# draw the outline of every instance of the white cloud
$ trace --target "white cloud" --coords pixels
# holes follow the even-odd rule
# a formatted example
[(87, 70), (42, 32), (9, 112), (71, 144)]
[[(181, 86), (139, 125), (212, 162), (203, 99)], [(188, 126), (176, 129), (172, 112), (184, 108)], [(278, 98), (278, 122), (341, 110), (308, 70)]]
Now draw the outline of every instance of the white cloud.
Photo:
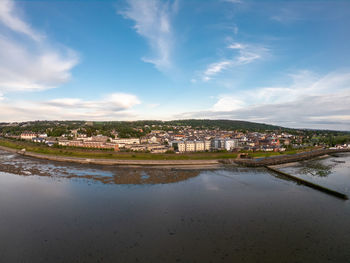
[(1, 0), (0, 3), (0, 21), (6, 26), (12, 30), (26, 35), (37, 41), (41, 40), (44, 37), (38, 33), (34, 30), (25, 22), (20, 18), (16, 12), (15, 7), (14, 1), (12, 0)]
[(100, 110), (104, 109), (108, 109), (117, 111), (129, 109), (134, 106), (141, 103), (139, 99), (135, 95), (131, 94), (123, 93), (112, 93), (100, 100), (84, 100), (77, 98), (61, 98), (48, 101), (43, 104), (51, 106), (58, 107), (62, 107), (75, 109), (94, 110), (100, 109)]
[(235, 95), (250, 105), (269, 104), (290, 102), (301, 99), (307, 96), (316, 96), (330, 94), (350, 89), (350, 72), (334, 72), (321, 76), (309, 71), (304, 70), (296, 73), (287, 75), (286, 78), (290, 79), (289, 83), (283, 85), (267, 87), (262, 87), (255, 89), (238, 93)]
[(245, 106), (245, 105), (244, 101), (238, 99), (233, 96), (220, 96), (219, 100), (215, 103), (212, 109), (214, 111), (231, 111), (239, 109)]
[(290, 79), (289, 83), (284, 85), (257, 88), (257, 89), (245, 91), (237, 91), (236, 94), (229, 94), (221, 95), (210, 111), (189, 112), (181, 114), (181, 118), (222, 118), (246, 120), (283, 125), (288, 127), (311, 128), (324, 128), (331, 129), (350, 130), (350, 72), (332, 72), (323, 76), (307, 71), (302, 71), (288, 75)]
[(152, 49), (153, 54), (152, 57), (145, 57), (142, 59), (146, 62), (154, 64), (159, 71), (167, 71), (171, 66), (171, 59), (174, 40), (172, 27), (171, 24), (171, 18), (177, 11), (178, 2), (176, 1), (172, 3), (168, 1), (164, 2), (159, 0), (151, 0), (147, 1), (139, 0), (128, 0), (128, 8), (120, 13), (126, 18), (133, 20), (135, 24), (134, 28), (138, 34), (146, 38)]
[(114, 108), (128, 109), (136, 105), (141, 103), (140, 101), (135, 95), (123, 93), (114, 93), (105, 98), (105, 102), (110, 105)]
[(204, 80), (202, 81), (207, 81), (211, 79), (211, 77), (217, 74), (231, 66), (233, 62), (232, 61), (224, 60), (226, 61), (222, 61), (210, 64), (205, 71), (202, 79)]
[(235, 66), (239, 66), (251, 63), (257, 60), (263, 59), (263, 58), (267, 57), (270, 51), (267, 48), (260, 45), (244, 44), (236, 42), (232, 42), (227, 48), (236, 52), (236, 54), (233, 54), (231, 59), (224, 59), (218, 62), (213, 63), (207, 66), (207, 68), (202, 74), (201, 80), (208, 81), (212, 79), (216, 75)]
[(250, 104), (266, 104), (286, 102), (290, 102), (308, 96), (317, 96), (325, 94), (330, 94), (341, 91), (346, 90), (350, 88), (350, 72), (334, 72), (321, 76), (312, 72), (304, 70), (296, 73), (287, 75), (291, 82), (285, 85), (258, 88), (254, 90), (242, 92), (241, 97), (249, 98), (248, 100)]
[(50, 50), (37, 50), (40, 48), (29, 48), (20, 43), (4, 38), (0, 38), (0, 90), (7, 92), (22, 90), (42, 90), (52, 88), (69, 80), (71, 75), (70, 70), (77, 64), (78, 60), (74, 52), (68, 50), (67, 55), (61, 55), (58, 51)]
[[(50, 46), (47, 40), (38, 35), (31, 27), (16, 15), (17, 12), (13, 1), (5, 0), (7, 1), (0, 1), (0, 22), (11, 30), (12, 34), (5, 34), (9, 32), (4, 31), (0, 32), (0, 91), (6, 93), (20, 90), (25, 91), (41, 90), (53, 88), (69, 80), (71, 75), (70, 70), (79, 62), (75, 52), (67, 48), (56, 49)], [(24, 39), (17, 36), (23, 34), (31, 37), (28, 39)]]
[(245, 47), (246, 46), (240, 43), (235, 42), (237, 43), (233, 43), (228, 46), (228, 48), (233, 49), (244, 49)]
[(133, 107), (141, 103), (138, 97), (132, 94), (122, 93), (114, 93), (97, 100), (85, 100), (78, 98), (60, 98), (47, 101), (5, 101), (0, 103), (0, 119), (3, 121), (20, 121), (37, 119), (46, 120), (44, 119), (51, 120), (59, 119), (68, 120), (76, 119), (93, 120), (112, 120), (133, 118), (137, 115), (132, 110)]
[(256, 60), (261, 59), (269, 54), (269, 49), (260, 45), (255, 45), (243, 44), (236, 42), (233, 43), (228, 46), (229, 50), (230, 49), (238, 50), (238, 55), (236, 58), (236, 64), (240, 65), (244, 64), (248, 64), (251, 63)]

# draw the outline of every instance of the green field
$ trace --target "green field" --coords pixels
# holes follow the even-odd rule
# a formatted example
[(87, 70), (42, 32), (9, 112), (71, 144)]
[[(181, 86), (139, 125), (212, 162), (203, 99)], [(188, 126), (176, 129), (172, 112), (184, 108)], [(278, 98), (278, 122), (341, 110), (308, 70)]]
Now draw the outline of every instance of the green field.
[[(50, 147), (30, 142), (0, 139), (0, 146), (16, 149), (20, 150), (24, 148), (29, 152), (51, 155), (70, 157), (92, 158), (136, 160), (204, 160), (223, 159), (236, 158), (238, 153), (220, 152), (205, 152), (177, 154), (173, 153), (155, 154), (151, 153), (131, 152), (118, 152), (102, 150), (81, 149), (77, 148), (65, 147), (58, 148), (54, 147)], [(267, 157), (277, 155), (281, 155), (281, 153), (275, 152), (257, 152), (251, 153), (248, 154), (252, 157)], [(289, 151), (282, 154), (294, 154), (298, 151)]]

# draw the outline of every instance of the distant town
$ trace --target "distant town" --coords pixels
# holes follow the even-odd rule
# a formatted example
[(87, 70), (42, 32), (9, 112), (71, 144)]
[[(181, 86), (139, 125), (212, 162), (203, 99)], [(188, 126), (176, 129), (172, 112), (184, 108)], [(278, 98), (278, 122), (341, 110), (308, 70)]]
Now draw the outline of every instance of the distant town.
[(135, 152), (160, 153), (184, 153), (224, 151), (229, 152), (251, 151), (256, 152), (283, 152), (287, 150), (311, 147), (350, 148), (350, 134), (346, 132), (289, 129), (276, 126), (238, 121), (222, 120), (182, 120), (169, 122), (155, 121), (117, 122), (52, 121), (44, 121), (13, 123), (0, 123), (0, 135), (4, 138), (29, 141), (50, 147), (66, 147)]

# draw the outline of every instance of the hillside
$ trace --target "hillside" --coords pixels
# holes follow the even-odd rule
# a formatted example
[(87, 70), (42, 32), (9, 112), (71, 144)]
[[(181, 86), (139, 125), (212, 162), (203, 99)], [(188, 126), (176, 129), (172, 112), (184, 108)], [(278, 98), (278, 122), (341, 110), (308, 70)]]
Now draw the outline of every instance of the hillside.
[(267, 124), (251, 122), (246, 121), (230, 120), (219, 120), (197, 119), (188, 119), (186, 120), (175, 120), (166, 122), (167, 124), (172, 125), (187, 126), (191, 126), (198, 129), (203, 128), (213, 129), (218, 128), (224, 130), (247, 130), (252, 131), (271, 130), (284, 129), (281, 127)]

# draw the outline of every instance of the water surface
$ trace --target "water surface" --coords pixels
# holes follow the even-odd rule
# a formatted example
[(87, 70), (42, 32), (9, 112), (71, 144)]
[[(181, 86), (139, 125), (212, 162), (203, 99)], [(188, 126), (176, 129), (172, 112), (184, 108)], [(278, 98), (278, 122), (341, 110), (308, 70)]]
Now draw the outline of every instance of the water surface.
[(350, 196), (350, 153), (338, 153), (326, 158), (319, 158), (302, 162), (283, 168), (278, 168), (281, 170), (296, 176), (330, 188), (344, 193)]
[(204, 170), (130, 169), (114, 167), (87, 166), (41, 161), (1, 152), (0, 157), (0, 262), (276, 262), (350, 262), (350, 208), (349, 203), (290, 181), (281, 180), (264, 169), (231, 168), (208, 171)]

